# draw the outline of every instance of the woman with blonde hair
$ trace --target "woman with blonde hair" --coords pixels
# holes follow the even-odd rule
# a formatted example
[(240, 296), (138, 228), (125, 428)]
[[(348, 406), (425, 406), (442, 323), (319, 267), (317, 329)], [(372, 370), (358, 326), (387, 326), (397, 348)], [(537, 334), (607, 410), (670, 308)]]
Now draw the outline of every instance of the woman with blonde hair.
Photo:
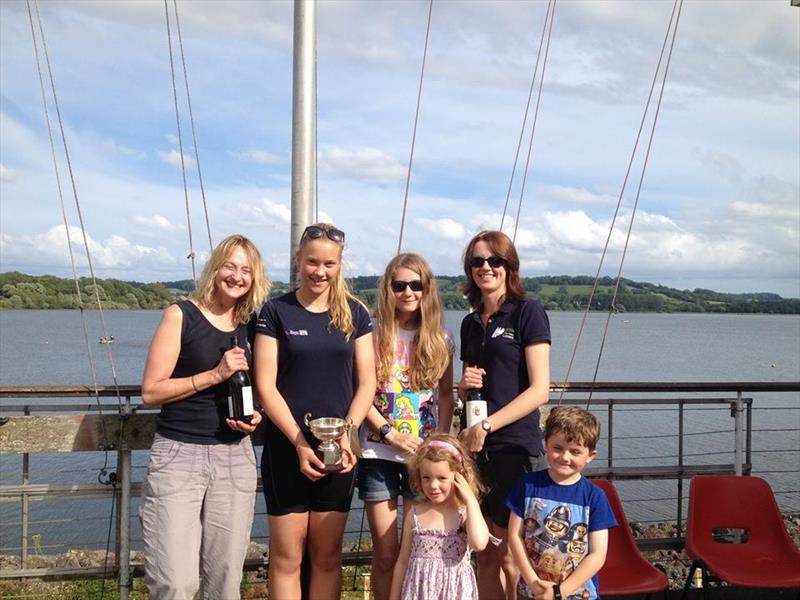
[(372, 587), (376, 600), (385, 600), (389, 596), (392, 574), (399, 550), (397, 527), (398, 497), (403, 496), (404, 515), (408, 513), (413, 495), (409, 482), (406, 461), (430, 435), (437, 431), (449, 433), (453, 412), (452, 337), (445, 329), (437, 284), (427, 260), (416, 254), (404, 253), (397, 256), (389, 262), (379, 283), (377, 317), (376, 354), (378, 387), (361, 434), (362, 458), (359, 464), (358, 477), (359, 496), (365, 504), (373, 542), (372, 565)]
[(376, 387), (371, 322), (366, 308), (350, 294), (342, 272), (342, 256), (345, 240), (345, 233), (331, 224), (319, 223), (305, 228), (295, 257), (299, 274), (299, 288), (266, 303), (260, 314), (256, 329), (255, 356), (257, 394), (267, 416), (266, 438), (261, 467), (270, 531), (269, 598), (301, 598), (300, 567), (306, 546), (311, 566), (308, 596), (317, 600), (339, 598), (341, 586), (341, 555), (343, 534), (353, 493), (355, 457), (350, 447), (347, 431), (338, 441), (342, 451), (341, 470), (329, 473), (314, 451), (319, 444), (305, 424), (305, 414), (312, 419), (325, 417), (344, 418), (358, 428), (368, 410)]
[[(193, 296), (167, 307), (152, 339), (143, 378), (142, 399), (146, 408), (161, 406), (140, 505), (145, 561), (145, 580), (151, 598), (193, 598), (202, 572), (202, 598), (238, 598), (243, 564), (252, 524), (257, 476), (254, 452), (249, 435), (262, 419), (257, 411), (249, 423), (228, 418), (229, 378), (237, 372), (250, 370), (251, 346), (255, 315), (267, 297), (269, 286), (260, 252), (246, 237), (232, 234), (212, 251)], [(239, 341), (236, 348), (231, 342), (234, 337)]]

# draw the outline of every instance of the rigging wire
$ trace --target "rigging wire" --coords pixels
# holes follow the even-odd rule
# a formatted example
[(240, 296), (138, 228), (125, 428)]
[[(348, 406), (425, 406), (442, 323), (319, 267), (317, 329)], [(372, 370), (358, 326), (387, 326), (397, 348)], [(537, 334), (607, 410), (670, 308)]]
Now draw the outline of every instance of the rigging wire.
[(193, 247), (193, 239), (189, 205), (188, 190), (182, 140), (179, 109), (178, 105), (177, 88), (174, 64), (171, 30), (169, 15), (168, 0), (164, 0), (166, 23), (168, 45), (171, 75), (178, 141), (185, 203), (189, 242), (189, 253), (186, 257), (191, 260), (192, 277), (196, 289), (197, 285), (197, 281), (195, 261), (196, 256)]
[(318, 141), (318, 96), (317, 73), (318, 61), (317, 42), (317, 20), (315, 15), (314, 24), (314, 108), (315, 113), (314, 126), (314, 164), (315, 190), (314, 199), (315, 223), (319, 223), (319, 164)]
[(638, 149), (639, 144), (651, 103), (667, 44), (669, 40), (676, 11), (678, 0), (675, 1), (662, 45), (658, 61), (655, 69), (648, 96), (630, 157), (608, 233), (602, 252), (589, 297), (580, 322), (578, 332), (559, 397), (558, 404), (561, 405), (567, 390), (573, 365), (575, 360), (586, 322), (598, 284), (602, 267), (608, 252), (609, 245), (620, 210), (628, 181)]
[(526, 106), (520, 132), (507, 192), (500, 225), (500, 231), (503, 230), (504, 224), (514, 180), (527, 122), (531, 102), (535, 85), (536, 77), (538, 71), (542, 47), (545, 38), (550, 8), (554, 0), (549, 0), (547, 7), (540, 40), (535, 66), (531, 80)]
[(523, 198), (527, 179), (536, 127), (538, 120), (539, 111), (543, 85), (549, 51), (556, 4), (556, 0), (553, 0), (548, 31), (544, 57), (542, 65), (542, 71), (540, 79), (533, 119), (527, 156), (521, 187), (512, 239), (512, 243), (515, 243), (521, 212)]
[[(607, 337), (610, 321), (614, 311), (623, 269), (642, 189), (659, 115), (675, 42), (683, 4), (683, 0), (677, 0), (677, 13), (675, 17), (675, 23), (668, 53), (664, 68), (664, 73), (657, 101), (647, 146), (641, 170), (640, 177), (624, 243), (613, 293), (605, 323), (601, 342), (593, 375), (592, 384), (596, 381)], [(592, 390), (590, 389), (587, 401), (587, 410), (592, 397)]]
[(432, 14), (433, 0), (430, 0), (422, 61), (419, 83), (417, 100), (410, 152), (404, 196), (397, 250), (397, 254), (401, 253), (404, 229), (407, 210), (408, 196), (411, 178), (417, 128), (422, 95), (425, 67), (428, 48), (430, 29)]
[[(50, 60), (43, 23), (39, 9), (38, 0), (35, 0), (35, 5), (39, 30), (55, 109), (60, 132), (72, 190), (81, 230), (82, 237), (94, 293), (100, 319), (103, 336), (108, 337), (108, 329), (106, 324), (104, 312), (99, 292), (100, 287), (97, 282), (95, 274), (87, 237), (73, 170), (56, 90), (54, 77)], [(119, 408), (122, 409), (122, 401), (119, 389), (113, 353), (109, 344), (106, 343), (113, 382), (118, 402)], [(95, 394), (99, 404), (99, 389), (96, 379), (94, 370), (92, 370), (94, 379)], [(88, 331), (85, 338), (88, 346)], [(65, 230), (69, 229), (65, 222)], [(41, 69), (38, 61), (37, 68)]]
[[(87, 321), (83, 303), (71, 241), (59, 170), (45, 88), (30, 2), (26, 0), (27, 8), (31, 30), (35, 57), (48, 133), (49, 142), (53, 159), (63, 220), (80, 312), (85, 343), (87, 351), (95, 397), (99, 413), (100, 426), (103, 440), (103, 464), (96, 477), (99, 483), (113, 486), (111, 515), (109, 519), (109, 534), (107, 538), (102, 576), (101, 600), (104, 596), (110, 543), (110, 532), (113, 521), (113, 510), (116, 493), (116, 472), (107, 472), (110, 445), (99, 395), (99, 386), (89, 341)], [(74, 199), (78, 216), (103, 334), (107, 338), (108, 333), (97, 281), (95, 275), (71, 162), (56, 90), (54, 77), (49, 55), (42, 17), (37, 0), (35, 6), (38, 26), (54, 104)], [(106, 343), (114, 388), (117, 397), (120, 420), (118, 448), (122, 445), (127, 414), (123, 408), (111, 346)]]
[(199, 183), (209, 244), (209, 251), (213, 253), (213, 246), (203, 178), (202, 174), (194, 119), (186, 64), (182, 36), (179, 19), (177, 0), (173, 0), (173, 4), (175, 16), (176, 29), (179, 45), (189, 115)]

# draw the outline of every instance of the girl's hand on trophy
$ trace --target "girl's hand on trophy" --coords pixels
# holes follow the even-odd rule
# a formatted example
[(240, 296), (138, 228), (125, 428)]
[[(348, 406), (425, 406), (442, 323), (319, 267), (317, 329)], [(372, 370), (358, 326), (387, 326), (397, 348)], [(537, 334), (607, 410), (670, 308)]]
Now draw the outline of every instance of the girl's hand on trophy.
[(341, 448), (342, 458), (342, 468), (338, 473), (348, 473), (357, 465), (357, 458), (351, 448), (348, 434), (346, 434), (338, 441)]
[(323, 470), (325, 465), (316, 455), (313, 449), (306, 444), (301, 444), (296, 447), (301, 474), (302, 473), (312, 481), (320, 480), (327, 473)]

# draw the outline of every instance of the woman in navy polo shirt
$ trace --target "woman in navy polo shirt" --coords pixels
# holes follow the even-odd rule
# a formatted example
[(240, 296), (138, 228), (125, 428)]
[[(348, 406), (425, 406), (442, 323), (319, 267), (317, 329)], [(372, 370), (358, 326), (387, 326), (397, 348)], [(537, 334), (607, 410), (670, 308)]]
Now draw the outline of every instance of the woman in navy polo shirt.
[(353, 492), (355, 476), (355, 459), (346, 433), (339, 440), (343, 456), (343, 470), (327, 474), (314, 450), (319, 445), (304, 423), (304, 415), (311, 412), (311, 418), (334, 417), (349, 419), (358, 428), (371, 406), (376, 386), (371, 320), (365, 307), (351, 295), (343, 276), (341, 265), (345, 234), (328, 223), (308, 226), (302, 235), (296, 258), (300, 281), (299, 288), (268, 302), (261, 311), (256, 325), (255, 360), (256, 384), (259, 400), (267, 415), (265, 443), (261, 467), (270, 531), (269, 598), (301, 598), (300, 569), (305, 546), (308, 551), (311, 567), (308, 597), (315, 599), (339, 598), (341, 586), (341, 561), (342, 539)]
[[(512, 242), (503, 232), (483, 230), (468, 243), (464, 258), (466, 281), (464, 290), (473, 311), (464, 318), (461, 327), (461, 359), (464, 366), (457, 393), (466, 402), (469, 390), (480, 388), (487, 403), (487, 419), (461, 431), (460, 438), (469, 450), (475, 452), (484, 483), (490, 490), (481, 505), (492, 535), (506, 540), (509, 515), (505, 500), (512, 486), (522, 474), (543, 468), (541, 436), (538, 408), (548, 401), (549, 381), (550, 330), (547, 315), (538, 300), (526, 299), (519, 274), (519, 258)], [(499, 547), (490, 546), (478, 555), (478, 583), (481, 597), (515, 599), (519, 574), (505, 541)]]

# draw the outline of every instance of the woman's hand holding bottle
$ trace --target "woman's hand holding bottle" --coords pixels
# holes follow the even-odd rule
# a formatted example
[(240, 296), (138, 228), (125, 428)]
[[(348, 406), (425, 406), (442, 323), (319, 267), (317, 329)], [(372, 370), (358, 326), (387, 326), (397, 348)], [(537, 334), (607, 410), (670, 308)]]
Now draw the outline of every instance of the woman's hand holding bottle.
[(226, 381), (235, 373), (239, 371), (248, 371), (249, 367), (244, 349), (239, 347), (228, 349), (224, 354), (216, 368), (217, 373), (220, 377), (220, 381)]

